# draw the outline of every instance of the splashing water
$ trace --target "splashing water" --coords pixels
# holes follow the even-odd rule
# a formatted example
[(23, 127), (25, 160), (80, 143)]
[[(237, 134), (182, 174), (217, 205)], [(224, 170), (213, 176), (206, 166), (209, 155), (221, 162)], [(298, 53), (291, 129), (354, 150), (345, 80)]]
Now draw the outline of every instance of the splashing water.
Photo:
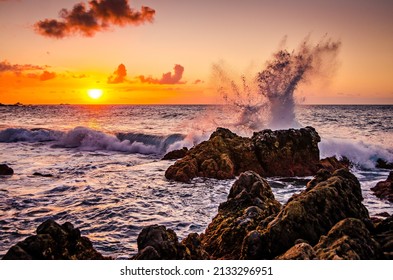
[(294, 94), (299, 85), (306, 82), (309, 82), (311, 78), (319, 78), (328, 76), (334, 72), (336, 63), (335, 63), (338, 52), (341, 45), (340, 41), (333, 41), (329, 39), (322, 39), (317, 45), (312, 45), (306, 38), (297, 50), (290, 52), (286, 50), (280, 50), (273, 54), (273, 59), (267, 62), (264, 70), (258, 73), (253, 78), (248, 79), (243, 75), (240, 83), (230, 78), (223, 66), (218, 64), (213, 66), (213, 72), (220, 82), (218, 91), (229, 106), (231, 111), (235, 117), (231, 124), (225, 124), (229, 127), (234, 127), (238, 130), (249, 131), (259, 130), (267, 127), (275, 129), (280, 129), (300, 126), (295, 117), (295, 101)]

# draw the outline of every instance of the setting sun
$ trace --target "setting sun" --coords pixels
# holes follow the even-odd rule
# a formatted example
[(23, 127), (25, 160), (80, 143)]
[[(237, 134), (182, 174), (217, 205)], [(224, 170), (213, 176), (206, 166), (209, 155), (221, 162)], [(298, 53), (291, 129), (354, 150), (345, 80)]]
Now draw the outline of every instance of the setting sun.
[(93, 99), (98, 99), (102, 96), (103, 92), (101, 89), (89, 89), (88, 92), (89, 97)]

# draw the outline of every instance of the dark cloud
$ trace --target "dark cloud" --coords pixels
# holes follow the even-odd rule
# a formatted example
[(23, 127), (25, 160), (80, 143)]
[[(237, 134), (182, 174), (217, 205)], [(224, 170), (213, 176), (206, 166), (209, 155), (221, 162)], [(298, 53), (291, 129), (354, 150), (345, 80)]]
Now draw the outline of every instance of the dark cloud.
[(40, 81), (46, 81), (52, 79), (54, 79), (56, 77), (56, 73), (55, 72), (51, 72), (45, 71), (39, 76)]
[(35, 65), (27, 64), (22, 64), (24, 65), (18, 64), (11, 64), (7, 61), (4, 61), (0, 62), (0, 73), (3, 72), (12, 72), (16, 74), (19, 74), (23, 72), (23, 71), (38, 70), (43, 70), (46, 68), (44, 67)]
[(152, 78), (152, 77), (139, 76), (139, 78), (142, 83), (159, 84), (181, 84), (185, 82), (181, 82), (182, 76), (184, 72), (184, 67), (178, 64), (177, 63), (174, 67), (174, 73), (172, 74), (171, 72), (165, 73), (163, 74), (161, 79)]
[(126, 68), (124, 64), (120, 64), (117, 69), (118, 70), (114, 71), (113, 75), (112, 75), (109, 77), (107, 82), (110, 84), (114, 84), (123, 83), (127, 74)]
[(198, 79), (196, 80), (195, 80), (193, 84), (198, 84), (203, 83), (205, 82), (199, 79)]
[(44, 36), (58, 38), (62, 38), (79, 33), (84, 36), (94, 36), (96, 32), (102, 31), (107, 29), (112, 25), (122, 26), (129, 25), (138, 25), (147, 22), (152, 22), (155, 14), (155, 10), (148, 7), (142, 6), (140, 11), (131, 8), (127, 0), (93, 0), (88, 2), (88, 5), (81, 3), (75, 4), (72, 10), (62, 9), (59, 13), (59, 17), (62, 19), (47, 19), (39, 21), (35, 24), (35, 28), (38, 33)]

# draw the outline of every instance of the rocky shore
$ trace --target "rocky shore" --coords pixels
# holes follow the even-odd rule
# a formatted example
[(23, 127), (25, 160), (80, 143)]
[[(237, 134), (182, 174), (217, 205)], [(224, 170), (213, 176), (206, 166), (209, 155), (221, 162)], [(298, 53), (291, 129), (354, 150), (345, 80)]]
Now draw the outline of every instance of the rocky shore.
[[(349, 170), (349, 162), (345, 160), (340, 161), (335, 158), (319, 159), (318, 143), (321, 139), (313, 128), (308, 127), (298, 130), (276, 131), (266, 130), (254, 134), (252, 138), (240, 137), (226, 129), (217, 129), (208, 140), (189, 150), (182, 150), (186, 155), (169, 168), (165, 174), (167, 178), (185, 182), (197, 176), (211, 177), (221, 179), (238, 177), (231, 188), (226, 201), (220, 204), (216, 215), (203, 233), (191, 233), (181, 241), (174, 231), (161, 225), (152, 225), (144, 228), (137, 237), (138, 253), (131, 258), (136, 260), (163, 259), (181, 260), (214, 259), (276, 259), (281, 260), (338, 259), (393, 259), (393, 215), (383, 220), (371, 219), (365, 206), (359, 181)], [(52, 220), (47, 220), (37, 228), (36, 234), (27, 238), (10, 248), (3, 259), (108, 259), (94, 249), (90, 241), (69, 223), (61, 225)], [(314, 175), (302, 192), (293, 195), (283, 206), (276, 200), (269, 184), (263, 177), (268, 176), (303, 176)], [(391, 188), (391, 173), (386, 184)]]

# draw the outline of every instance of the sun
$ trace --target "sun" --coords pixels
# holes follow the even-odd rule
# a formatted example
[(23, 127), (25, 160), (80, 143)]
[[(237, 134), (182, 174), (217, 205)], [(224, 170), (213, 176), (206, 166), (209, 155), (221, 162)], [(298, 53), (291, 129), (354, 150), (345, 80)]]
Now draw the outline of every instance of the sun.
[(103, 90), (99, 89), (89, 89), (87, 92), (90, 98), (94, 99), (98, 99), (102, 96), (103, 92)]

